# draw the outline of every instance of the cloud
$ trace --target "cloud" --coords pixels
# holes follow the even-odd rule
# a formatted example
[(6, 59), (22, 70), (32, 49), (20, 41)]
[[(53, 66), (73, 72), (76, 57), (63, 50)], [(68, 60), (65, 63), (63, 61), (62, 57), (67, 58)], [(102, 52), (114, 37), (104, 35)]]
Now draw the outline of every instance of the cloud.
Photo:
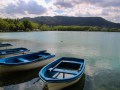
[(42, 14), (46, 12), (48, 10), (46, 8), (41, 5), (39, 5), (34, 1), (30, 1), (27, 5), (27, 10), (29, 14)]
[(120, 7), (120, 0), (74, 0), (73, 3), (78, 4), (82, 3), (96, 5), (96, 6), (105, 7)]
[[(62, 15), (72, 16), (89, 17), (102, 17), (110, 21), (119, 22), (120, 22), (120, 0), (55, 0), (54, 2), (54, 6), (55, 4), (57, 8), (58, 6), (57, 11), (58, 11), (61, 10), (65, 12), (62, 12)], [(57, 13), (59, 12), (55, 12)]]
[(72, 8), (73, 6), (71, 2), (69, 2), (69, 0), (68, 1), (62, 0), (56, 0), (54, 3), (55, 6), (65, 8)]
[(47, 3), (51, 2), (51, 0), (45, 0), (46, 4)]
[(0, 0), (0, 17), (12, 17), (14, 18), (19, 17), (23, 17), (27, 16), (27, 17), (44, 16), (53, 16), (58, 15), (69, 16), (73, 16), (78, 17), (76, 16), (85, 17), (102, 17), (110, 21), (119, 22), (120, 22), (120, 0), (5, 0)]
[(31, 0), (27, 2), (26, 2), (23, 0), (19, 0), (18, 2), (14, 3), (9, 3), (6, 7), (5, 6), (3, 10), (4, 12), (5, 13), (6, 13), (10, 15), (14, 15), (13, 16), (17, 14), (42, 14), (46, 12), (48, 10), (46, 8), (41, 5), (37, 4), (35, 1)]
[(110, 1), (103, 3), (101, 3), (101, 6), (104, 7), (117, 7), (115, 8), (120, 7), (120, 0), (119, 1), (117, 0), (112, 1), (114, 0), (110, 0)]

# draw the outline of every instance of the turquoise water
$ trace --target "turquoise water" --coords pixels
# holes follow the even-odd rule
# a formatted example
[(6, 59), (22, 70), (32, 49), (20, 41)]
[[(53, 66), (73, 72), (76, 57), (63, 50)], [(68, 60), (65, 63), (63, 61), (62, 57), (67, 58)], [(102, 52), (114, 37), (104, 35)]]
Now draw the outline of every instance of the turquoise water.
[[(86, 64), (85, 74), (82, 80), (75, 85), (77, 86), (73, 86), (72, 85), (71, 90), (120, 90), (120, 33), (108, 32), (72, 32), (64, 31), (66, 32), (56, 31), (49, 31), (45, 32), (30, 32), (4, 33), (0, 33), (0, 42), (8, 42), (14, 45), (14, 47), (25, 47), (33, 51), (43, 50), (47, 50), (52, 53), (56, 53), (56, 58), (59, 58), (65, 56), (81, 58), (85, 58)], [(14, 79), (6, 79), (6, 81), (2, 79), (0, 79), (0, 86), (1, 86), (0, 90), (23, 90), (27, 88), (30, 88), (27, 90), (31, 90), (31, 88), (32, 88), (36, 90), (38, 89), (33, 88), (36, 87), (39, 89), (37, 90), (41, 89), (41, 88), (38, 83), (34, 84), (33, 83), (38, 77), (38, 72), (39, 70), (35, 71), (34, 70), (34, 74), (28, 73), (29, 77), (32, 76), (28, 80), (24, 80), (22, 81), (17, 78), (13, 80)], [(22, 76), (24, 77), (22, 78), (26, 78), (26, 74)]]

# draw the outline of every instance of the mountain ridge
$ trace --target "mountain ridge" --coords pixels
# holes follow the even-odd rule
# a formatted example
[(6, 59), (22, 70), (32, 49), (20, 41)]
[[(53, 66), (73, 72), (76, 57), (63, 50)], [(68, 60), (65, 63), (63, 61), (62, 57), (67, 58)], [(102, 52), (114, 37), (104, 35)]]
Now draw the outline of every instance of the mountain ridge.
[(115, 23), (107, 20), (101, 17), (79, 17), (65, 16), (52, 16), (54, 17), (48, 16), (42, 16), (38, 17), (33, 17), (35, 18), (25, 17), (20, 20), (25, 20), (26, 19), (31, 21), (34, 22), (41, 24), (45, 24), (51, 26), (60, 26), (58, 25), (67, 26), (74, 26), (72, 25), (77, 26), (95, 26), (109, 28), (120, 28), (120, 23)]

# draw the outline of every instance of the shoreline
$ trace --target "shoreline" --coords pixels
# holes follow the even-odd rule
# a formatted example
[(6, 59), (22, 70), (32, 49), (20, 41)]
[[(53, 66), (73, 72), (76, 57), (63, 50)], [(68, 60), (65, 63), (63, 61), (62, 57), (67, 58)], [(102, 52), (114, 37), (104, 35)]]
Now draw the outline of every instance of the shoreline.
[[(37, 31), (33, 30), (35, 31), (16, 31), (12, 32), (14, 31), (9, 32), (11, 31), (6, 31), (4, 32), (0, 31), (0, 33), (10, 33), (23, 32), (40, 32), (53, 31), (58, 31), (56, 30), (47, 30)], [(71, 32), (120, 32), (120, 31), (91, 31), (85, 30), (87, 31), (82, 31), (70, 30), (70, 33)], [(62, 31), (64, 30), (57, 30), (61, 32)], [(68, 31), (67, 32), (69, 31), (69, 30), (65, 30), (64, 32)]]

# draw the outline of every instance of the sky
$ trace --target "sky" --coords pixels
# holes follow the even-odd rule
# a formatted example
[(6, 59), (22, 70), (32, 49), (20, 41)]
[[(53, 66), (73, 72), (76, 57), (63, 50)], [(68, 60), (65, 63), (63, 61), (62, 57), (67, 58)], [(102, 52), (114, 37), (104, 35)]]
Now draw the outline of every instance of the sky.
[(120, 23), (120, 0), (0, 0), (0, 17), (3, 18), (15, 18), (30, 17), (47, 16), (66, 16), (83, 17), (102, 17), (108, 20), (113, 22)]

